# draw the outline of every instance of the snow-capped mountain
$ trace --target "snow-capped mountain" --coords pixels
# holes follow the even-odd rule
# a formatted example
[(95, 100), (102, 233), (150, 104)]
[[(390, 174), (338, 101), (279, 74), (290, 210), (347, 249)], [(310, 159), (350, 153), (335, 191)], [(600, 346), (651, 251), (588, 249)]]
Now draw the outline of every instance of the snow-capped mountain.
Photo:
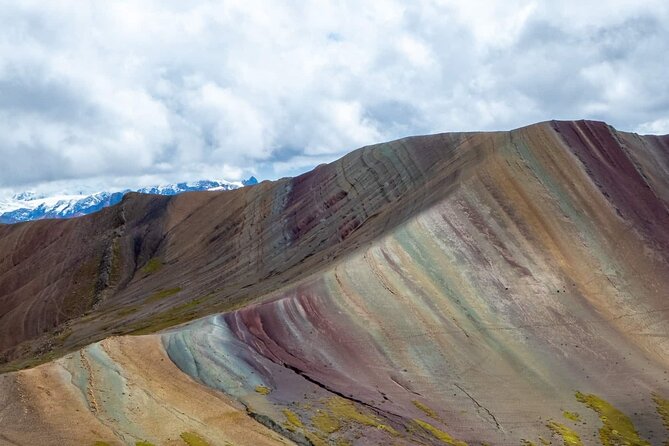
[(258, 183), (256, 177), (251, 177), (247, 180), (237, 182), (205, 180), (141, 188), (133, 190), (129, 189), (120, 191), (106, 191), (90, 194), (79, 193), (75, 194), (45, 195), (28, 191), (19, 193), (6, 200), (0, 200), (0, 223), (8, 224), (48, 218), (69, 218), (89, 214), (120, 202), (125, 193), (132, 191), (149, 194), (174, 195), (188, 191), (229, 190)]

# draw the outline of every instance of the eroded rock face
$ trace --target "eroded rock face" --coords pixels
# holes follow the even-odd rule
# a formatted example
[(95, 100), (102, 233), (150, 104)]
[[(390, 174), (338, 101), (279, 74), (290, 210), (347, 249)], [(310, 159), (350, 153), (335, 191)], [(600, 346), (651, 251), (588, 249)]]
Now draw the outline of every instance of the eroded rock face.
[[(358, 150), (337, 161), (301, 176), (225, 192), (187, 193), (171, 197), (128, 194), (120, 204), (89, 216), (63, 221), (41, 221), (0, 227), (0, 251), (11, 253), (0, 261), (0, 302), (4, 311), (0, 318), (0, 353), (8, 362), (71, 349), (113, 334), (141, 331), (149, 332), (207, 314), (236, 307), (325, 267), (366, 243), (372, 241), (458, 187), (461, 178), (471, 174), (472, 168), (493, 151), (494, 141), (509, 137), (503, 134), (451, 134), (411, 138)], [(164, 290), (178, 290), (166, 299), (154, 298)], [(194, 299), (199, 299), (198, 305), (186, 305)]]
[[(81, 416), (97, 427), (95, 441), (171, 441), (188, 431), (210, 444), (241, 444), (252, 440), (221, 436), (231, 420), (207, 416), (219, 403), (206, 404), (194, 413), (199, 391), (221, 398), (255, 432), (266, 432), (267, 441), (291, 441), (301, 444), (542, 444), (661, 444), (669, 435), (662, 423), (669, 424), (669, 311), (669, 138), (628, 135), (596, 122), (550, 122), (508, 132), (411, 138), (358, 150), (339, 161), (299, 177), (220, 194), (190, 194), (161, 202), (134, 196), (117, 209), (73, 225), (76, 229), (108, 223), (115, 243), (106, 284), (88, 316), (72, 318), (62, 349), (115, 332), (154, 331), (209, 312), (213, 315), (155, 336), (111, 339), (41, 367), (3, 376), (6, 399), (47, 407), (33, 394), (19, 399), (20, 383), (29, 378), (56, 395), (78, 395), (87, 401)], [(113, 390), (113, 375), (174, 389), (189, 381), (188, 391), (152, 401)], [(165, 435), (142, 411), (143, 404), (177, 408), (184, 416)], [(61, 243), (48, 227), (26, 227), (23, 234), (7, 232), (19, 248), (23, 240), (40, 240), (39, 229), (55, 240), (44, 248)], [(58, 387), (36, 371), (67, 370), (71, 379)], [(99, 381), (84, 385), (85, 357), (96, 364)], [(5, 268), (1, 281), (31, 258), (17, 248), (14, 267)], [(34, 417), (60, 433), (64, 428), (44, 411)], [(139, 366), (143, 354), (154, 356), (146, 370)], [(101, 411), (95, 408), (101, 395), (111, 395)], [(63, 235), (73, 228), (55, 225)]]

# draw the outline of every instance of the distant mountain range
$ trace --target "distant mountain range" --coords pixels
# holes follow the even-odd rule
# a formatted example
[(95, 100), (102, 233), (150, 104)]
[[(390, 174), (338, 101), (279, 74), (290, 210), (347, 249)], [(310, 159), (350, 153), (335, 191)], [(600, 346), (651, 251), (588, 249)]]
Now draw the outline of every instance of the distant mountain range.
[(133, 190), (129, 189), (118, 191), (104, 191), (91, 194), (60, 194), (48, 195), (31, 192), (23, 192), (15, 195), (7, 200), (0, 200), (0, 223), (7, 224), (50, 218), (70, 218), (89, 214), (120, 202), (125, 194), (132, 191), (146, 194), (173, 195), (191, 191), (224, 190), (230, 190), (245, 186), (253, 185), (259, 183), (254, 176), (240, 182), (233, 182), (222, 180), (202, 180), (198, 181), (147, 187)]

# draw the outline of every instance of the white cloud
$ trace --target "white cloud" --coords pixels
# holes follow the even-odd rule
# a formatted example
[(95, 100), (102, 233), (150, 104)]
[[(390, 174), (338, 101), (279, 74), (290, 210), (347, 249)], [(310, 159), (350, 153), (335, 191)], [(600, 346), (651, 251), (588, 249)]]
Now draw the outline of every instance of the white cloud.
[(623, 129), (667, 133), (666, 117), (669, 113), (669, 69), (663, 56), (669, 53), (669, 7), (664, 0), (595, 2), (570, 0), (563, 2), (529, 0), (489, 1), (422, 0), (409, 3), (391, 0), (297, 2), (225, 1), (38, 1), (24, 0), (6, 4), (0, 11), (0, 159), (0, 187), (24, 188), (29, 183), (70, 181), (94, 184), (186, 179), (229, 176), (230, 180), (255, 173), (267, 178), (295, 173), (360, 146), (413, 134), (446, 131), (505, 129), (551, 118), (602, 118)]
[(643, 123), (637, 127), (634, 131), (640, 134), (660, 134), (664, 135), (669, 134), (669, 118), (662, 118), (659, 119)]

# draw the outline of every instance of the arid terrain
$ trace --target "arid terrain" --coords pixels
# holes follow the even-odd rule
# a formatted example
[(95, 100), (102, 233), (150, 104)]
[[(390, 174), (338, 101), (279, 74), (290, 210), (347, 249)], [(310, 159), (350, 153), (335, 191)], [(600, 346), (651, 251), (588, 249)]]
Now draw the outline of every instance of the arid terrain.
[(638, 136), (595, 121), (548, 121), (508, 132), (452, 133), (408, 138), (360, 149), (303, 175), (229, 191), (188, 193), (168, 197), (128, 193), (120, 204), (81, 218), (0, 225), (0, 387), (0, 444), (17, 445), (379, 445), (669, 445), (669, 136)]

